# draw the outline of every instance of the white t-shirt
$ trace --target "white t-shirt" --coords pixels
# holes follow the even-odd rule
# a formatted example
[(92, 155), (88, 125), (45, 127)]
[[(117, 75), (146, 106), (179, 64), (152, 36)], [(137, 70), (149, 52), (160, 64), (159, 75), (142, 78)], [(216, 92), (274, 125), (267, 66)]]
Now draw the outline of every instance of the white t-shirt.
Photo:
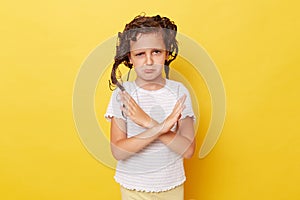
[[(125, 188), (133, 190), (151, 192), (159, 192), (169, 190), (183, 183), (186, 179), (184, 170), (182, 157), (168, 148), (167, 146), (157, 139), (153, 142), (137, 153), (125, 160), (118, 161), (115, 176), (115, 180)], [(139, 87), (134, 82), (124, 82), (123, 85), (126, 90), (145, 112), (155, 120), (160, 123), (171, 113), (178, 99), (184, 94), (188, 95), (185, 102), (186, 108), (182, 111), (181, 119), (182, 119), (188, 116), (193, 118), (195, 121), (195, 118), (189, 93), (185, 86), (181, 83), (173, 80), (166, 79), (166, 83), (164, 87), (158, 90), (146, 90)], [(127, 137), (129, 138), (138, 134), (146, 130), (146, 129), (134, 123), (129, 117), (127, 118), (123, 116), (120, 107), (122, 105), (118, 93), (121, 89), (117, 88), (113, 93), (111, 98), (105, 115), (106, 119), (110, 120), (109, 117), (121, 118), (126, 121), (127, 129)], [(171, 130), (176, 130), (176, 125)]]

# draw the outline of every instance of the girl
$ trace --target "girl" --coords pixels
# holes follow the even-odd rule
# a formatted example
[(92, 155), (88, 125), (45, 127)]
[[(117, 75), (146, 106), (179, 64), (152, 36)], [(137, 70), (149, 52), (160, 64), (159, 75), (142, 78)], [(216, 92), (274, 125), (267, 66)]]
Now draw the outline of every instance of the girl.
[[(176, 57), (178, 52), (176, 37), (177, 26), (169, 18), (157, 16), (152, 17), (144, 16), (138, 16), (125, 26), (124, 32), (118, 34), (118, 41), (114, 65), (112, 70), (110, 86), (118, 86), (113, 93), (105, 117), (111, 121), (111, 150), (113, 155), (118, 161), (116, 170), (115, 179), (121, 186), (122, 199), (152, 199), (183, 200), (183, 184), (186, 179), (183, 164), (183, 158), (191, 158), (195, 150), (194, 133), (194, 122), (195, 118), (188, 90), (180, 83), (168, 79), (169, 65)], [(118, 67), (121, 63), (130, 68), (134, 68), (137, 75), (135, 81), (118, 82), (121, 76)], [(167, 78), (163, 78), (162, 71), (164, 67)]]

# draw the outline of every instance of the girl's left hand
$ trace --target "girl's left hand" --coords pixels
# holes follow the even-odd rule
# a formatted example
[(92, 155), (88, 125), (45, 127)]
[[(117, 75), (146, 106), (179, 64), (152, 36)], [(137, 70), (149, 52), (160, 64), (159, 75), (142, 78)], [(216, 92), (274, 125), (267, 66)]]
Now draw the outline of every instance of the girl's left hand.
[(121, 92), (120, 93), (121, 99), (123, 104), (123, 108), (121, 105), (121, 110), (134, 122), (139, 125), (145, 128), (150, 128), (152, 123), (152, 118), (141, 109), (141, 108), (129, 94), (125, 91)]
[(184, 103), (187, 97), (185, 93), (176, 103), (171, 114), (167, 117), (161, 125), (162, 125), (161, 131), (164, 132), (164, 133), (169, 131), (174, 125), (180, 119), (182, 111), (184, 110), (186, 106), (185, 107)]

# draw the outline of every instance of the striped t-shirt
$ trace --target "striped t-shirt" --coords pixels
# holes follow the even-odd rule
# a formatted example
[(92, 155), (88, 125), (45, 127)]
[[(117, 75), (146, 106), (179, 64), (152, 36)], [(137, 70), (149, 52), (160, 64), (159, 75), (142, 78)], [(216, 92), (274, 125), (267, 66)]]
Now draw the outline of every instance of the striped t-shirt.
[[(116, 170), (115, 179), (119, 184), (128, 189), (140, 191), (153, 192), (159, 192), (169, 190), (183, 183), (186, 178), (185, 176), (182, 157), (168, 148), (167, 146), (157, 139), (137, 153), (125, 160), (118, 161)], [(195, 121), (195, 118), (189, 93), (185, 86), (179, 82), (167, 79), (164, 87), (157, 90), (146, 90), (137, 86), (134, 81), (130, 82), (124, 82), (123, 85), (126, 90), (143, 110), (156, 121), (160, 123), (171, 113), (178, 99), (185, 94), (187, 95), (185, 103), (186, 107), (181, 114), (181, 119), (182, 119), (188, 116), (193, 118)], [(146, 130), (146, 129), (134, 123), (129, 117), (123, 116), (120, 107), (122, 103), (118, 94), (120, 90), (118, 87), (113, 93), (108, 106), (105, 116), (109, 121), (109, 117), (121, 118), (126, 121), (128, 138), (137, 135)], [(171, 130), (176, 131), (176, 125), (175, 125)]]

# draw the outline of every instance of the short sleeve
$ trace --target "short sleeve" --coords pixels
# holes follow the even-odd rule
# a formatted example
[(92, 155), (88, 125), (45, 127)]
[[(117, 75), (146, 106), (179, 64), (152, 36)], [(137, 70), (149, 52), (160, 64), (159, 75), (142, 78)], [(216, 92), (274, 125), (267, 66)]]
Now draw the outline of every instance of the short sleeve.
[(178, 94), (179, 92), (178, 98), (182, 97), (185, 93), (187, 97), (186, 98), (185, 103), (184, 103), (186, 107), (185, 108), (183, 111), (180, 119), (183, 119), (187, 117), (192, 117), (195, 122), (196, 118), (193, 110), (192, 103), (189, 91), (188, 90), (181, 82), (179, 85), (179, 89)]
[(104, 115), (105, 118), (109, 121), (111, 121), (111, 117), (120, 118), (124, 120), (126, 120), (126, 119), (122, 114), (122, 112), (120, 108), (122, 104), (122, 103), (119, 96), (120, 89), (118, 88), (116, 88), (113, 92), (109, 103), (105, 114)]

